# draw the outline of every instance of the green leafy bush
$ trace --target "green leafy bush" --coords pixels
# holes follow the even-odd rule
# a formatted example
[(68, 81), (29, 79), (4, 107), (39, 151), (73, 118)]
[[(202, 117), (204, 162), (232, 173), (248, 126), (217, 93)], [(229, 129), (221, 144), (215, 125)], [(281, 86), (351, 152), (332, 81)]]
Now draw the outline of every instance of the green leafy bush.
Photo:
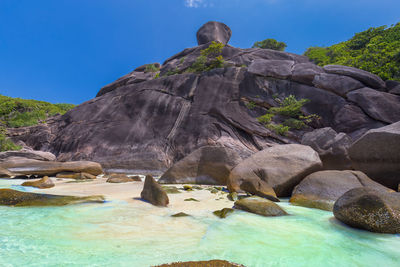
[(265, 39), (265, 40), (257, 42), (256, 41), (252, 47), (252, 48), (256, 48), (271, 49), (280, 51), (284, 51), (287, 46), (286, 43), (282, 42), (278, 42), (277, 40), (273, 39)]
[(253, 109), (256, 107), (256, 103), (254, 101), (250, 101), (245, 104), (247, 108), (252, 110)]
[(271, 123), (266, 125), (267, 128), (274, 131), (276, 134), (283, 135), (281, 136), (287, 135), (287, 133), (290, 129), (290, 127), (289, 126), (285, 126), (281, 124), (277, 124)]
[(304, 54), (312, 61), (321, 66), (331, 64), (342, 65), (359, 68), (375, 74), (386, 80), (390, 79), (400, 81), (400, 22), (395, 25), (390, 27), (383, 26), (375, 28), (371, 28), (365, 31), (355, 34), (350, 40), (327, 47), (310, 47)]
[(6, 130), (4, 127), (0, 127), (0, 152), (14, 150), (19, 150), (23, 147), (14, 144), (13, 142), (6, 137)]
[(225, 62), (223, 56), (221, 55), (223, 49), (225, 45), (221, 43), (213, 41), (209, 46), (208, 48), (201, 50), (201, 54), (192, 65), (192, 66), (187, 69), (186, 72), (197, 73), (199, 73), (211, 70), (217, 68), (222, 68), (225, 66)]
[(146, 73), (151, 72), (157, 72), (161, 69), (158, 67), (154, 64), (148, 64), (145, 69), (145, 71)]

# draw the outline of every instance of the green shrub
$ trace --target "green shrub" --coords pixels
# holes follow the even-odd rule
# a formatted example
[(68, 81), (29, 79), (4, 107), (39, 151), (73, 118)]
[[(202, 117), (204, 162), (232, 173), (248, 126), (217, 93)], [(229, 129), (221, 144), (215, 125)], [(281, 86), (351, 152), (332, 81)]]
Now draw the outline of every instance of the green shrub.
[(0, 152), (14, 150), (19, 150), (23, 147), (14, 144), (13, 142), (6, 137), (6, 130), (4, 127), (0, 127)]
[(259, 122), (265, 125), (271, 122), (271, 121), (274, 116), (274, 114), (270, 113), (266, 113), (266, 114), (257, 118)]
[(283, 123), (283, 125), (287, 126), (291, 129), (295, 129), (298, 130), (302, 129), (307, 126), (306, 125), (304, 121), (298, 119), (290, 118), (288, 119), (286, 119)]
[(289, 126), (285, 126), (281, 124), (276, 124), (270, 123), (266, 125), (267, 128), (274, 131), (275, 133), (284, 136), (288, 134), (286, 133), (290, 130)]
[(256, 48), (271, 49), (279, 51), (284, 51), (287, 46), (284, 42), (278, 42), (277, 40), (273, 39), (265, 39), (265, 40), (257, 42), (256, 41), (252, 47), (252, 48)]
[(146, 73), (151, 72), (157, 72), (161, 69), (158, 67), (154, 64), (148, 64), (145, 69), (145, 71)]
[(208, 48), (201, 50), (201, 54), (192, 65), (192, 66), (187, 69), (186, 72), (193, 73), (199, 73), (212, 70), (213, 69), (218, 68), (222, 68), (225, 66), (225, 62), (223, 57), (221, 54), (223, 49), (225, 45), (221, 43), (213, 41), (209, 46)]
[(256, 107), (256, 103), (254, 101), (250, 101), (245, 104), (247, 108), (252, 110), (253, 109)]

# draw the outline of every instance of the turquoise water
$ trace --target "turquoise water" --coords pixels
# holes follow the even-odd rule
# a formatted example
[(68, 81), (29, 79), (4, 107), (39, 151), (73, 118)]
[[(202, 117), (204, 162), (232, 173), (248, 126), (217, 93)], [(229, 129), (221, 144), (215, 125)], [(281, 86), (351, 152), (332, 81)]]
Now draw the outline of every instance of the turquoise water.
[[(1, 222), (0, 243), (0, 266), (148, 266), (176, 261), (223, 259), (243, 264), (250, 267), (254, 266), (378, 266), (387, 267), (400, 265), (400, 236), (376, 234), (351, 229), (336, 222), (330, 212), (292, 206), (288, 203), (280, 203), (292, 216), (267, 218), (239, 211), (226, 219), (219, 219), (207, 213), (198, 213), (194, 217), (172, 218), (168, 214), (158, 215), (145, 209), (139, 209), (125, 202), (114, 201), (109, 203), (46, 208), (24, 208), (0, 207)], [(9, 187), (10, 181), (0, 181), (0, 187)]]

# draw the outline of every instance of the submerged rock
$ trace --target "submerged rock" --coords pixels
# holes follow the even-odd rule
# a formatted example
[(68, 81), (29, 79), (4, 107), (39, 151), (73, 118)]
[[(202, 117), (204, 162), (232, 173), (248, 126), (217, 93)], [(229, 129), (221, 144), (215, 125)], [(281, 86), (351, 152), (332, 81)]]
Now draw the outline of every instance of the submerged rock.
[(238, 209), (253, 213), (264, 216), (278, 216), (287, 215), (287, 213), (280, 207), (275, 203), (269, 200), (257, 196), (253, 196), (253, 197), (244, 198), (236, 201), (234, 204), (236, 209)]
[(171, 217), (189, 217), (191, 216), (183, 212), (181, 212), (171, 215)]
[(220, 260), (212, 260), (208, 261), (199, 261), (183, 262), (179, 262), (168, 264), (159, 265), (153, 267), (246, 267), (243, 265), (237, 264), (226, 261)]
[(141, 198), (147, 201), (156, 206), (161, 206), (166, 207), (169, 203), (169, 199), (166, 192), (163, 189), (154, 179), (151, 175), (147, 175), (145, 179), (144, 185), (143, 189), (141, 193)]
[(400, 233), (400, 193), (389, 193), (381, 190), (377, 190), (370, 188), (356, 188), (347, 192), (336, 201), (334, 207), (333, 212), (336, 219), (352, 227), (367, 230), (372, 232), (396, 234)]
[(213, 214), (220, 218), (225, 218), (232, 214), (234, 211), (234, 209), (230, 208), (222, 208), (224, 209), (214, 211)]
[(11, 206), (62, 206), (71, 204), (88, 203), (103, 203), (105, 200), (103, 196), (91, 196), (83, 197), (71, 196), (55, 195), (34, 193), (22, 192), (10, 189), (0, 189), (0, 205)]
[(44, 176), (42, 179), (34, 181), (29, 181), (22, 183), (22, 186), (28, 186), (35, 187), (41, 189), (45, 189), (54, 187), (55, 185), (52, 181), (48, 176)]
[(349, 190), (360, 187), (368, 187), (389, 192), (389, 191), (394, 192), (393, 191), (373, 181), (363, 173), (358, 171), (345, 170), (345, 171), (332, 171), (322, 171), (316, 172), (308, 176), (294, 189), (290, 202), (293, 204), (306, 207), (332, 211), (336, 200)]

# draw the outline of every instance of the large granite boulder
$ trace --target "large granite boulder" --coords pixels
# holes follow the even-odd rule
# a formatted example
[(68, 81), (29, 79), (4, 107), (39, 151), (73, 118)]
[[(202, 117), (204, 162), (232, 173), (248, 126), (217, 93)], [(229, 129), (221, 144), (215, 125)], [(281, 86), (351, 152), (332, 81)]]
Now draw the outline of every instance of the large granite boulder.
[(363, 88), (351, 92), (347, 95), (348, 99), (353, 102), (358, 104), (364, 112), (374, 119), (388, 123), (394, 123), (400, 120), (400, 96), (371, 89), (372, 88)]
[(243, 210), (249, 212), (264, 216), (280, 216), (287, 215), (287, 213), (279, 206), (275, 203), (267, 199), (256, 196), (252, 196), (252, 197), (243, 198), (239, 200), (235, 201), (234, 206), (237, 209)]
[(400, 193), (390, 193), (380, 190), (364, 187), (350, 190), (343, 195), (335, 202), (333, 212), (336, 219), (352, 227), (379, 233), (400, 234)]
[(359, 81), (353, 78), (336, 74), (322, 73), (315, 76), (313, 82), (313, 84), (315, 87), (330, 91), (343, 97), (345, 97), (348, 92), (364, 87), (364, 85)]
[(226, 25), (224, 23), (212, 21), (208, 21), (210, 22), (205, 23), (198, 31), (196, 35), (197, 36), (197, 40), (199, 45), (206, 44), (213, 41), (219, 42), (224, 44), (228, 43), (231, 37), (232, 33), (231, 29)]
[(395, 123), (381, 128), (370, 130), (353, 144), (349, 149), (349, 155), (352, 161), (352, 163), (355, 169), (360, 170), (367, 174), (370, 178), (392, 189), (396, 190), (400, 182), (400, 122)]
[(328, 73), (335, 74), (337, 74), (351, 77), (361, 82), (367, 86), (376, 89), (382, 89), (386, 87), (385, 83), (380, 77), (376, 75), (363, 70), (352, 67), (345, 66), (339, 65), (327, 65), (322, 68)]
[(248, 69), (250, 73), (266, 77), (272, 77), (276, 78), (285, 79), (289, 77), (292, 73), (292, 69), (295, 63), (294, 61), (288, 60), (275, 60), (255, 59), (250, 65)]
[(11, 172), (4, 168), (1, 168), (0, 166), (0, 178), (11, 178), (13, 175)]
[(170, 184), (178, 183), (182, 184), (184, 183), (220, 185), (226, 185), (229, 176), (232, 168), (236, 166), (241, 160), (240, 156), (233, 150), (225, 147), (205, 146), (194, 151), (184, 158), (176, 163), (161, 176), (159, 183)]
[(265, 198), (275, 202), (279, 202), (280, 201), (277, 197), (273, 188), (264, 181), (260, 179), (256, 180), (257, 179), (247, 179), (249, 180), (244, 180), (240, 185), (240, 190), (250, 194)]
[(263, 181), (273, 188), (278, 197), (286, 197), (290, 196), (293, 189), (304, 178), (308, 175), (322, 168), (322, 163), (317, 153), (311, 147), (294, 144), (288, 145), (278, 145), (263, 150), (254, 154), (237, 165), (232, 171), (227, 184), (230, 192), (240, 191), (241, 184), (248, 180)]
[(322, 75), (325, 71), (320, 67), (312, 63), (298, 63), (293, 66), (292, 71), (291, 78), (292, 80), (297, 82), (302, 83), (309, 85), (313, 85), (313, 81), (314, 81), (316, 76)]
[(72, 172), (79, 173), (83, 172), (88, 173), (94, 175), (100, 175), (103, 171), (101, 166), (99, 163), (86, 161), (68, 162), (61, 162), (41, 161), (29, 159), (19, 158), (13, 158), (6, 161), (0, 163), (0, 167), (7, 169), (12, 172), (27, 175), (41, 175), (54, 176), (59, 173), (64, 172)]
[(348, 155), (348, 149), (352, 144), (352, 139), (347, 134), (343, 133), (338, 133), (329, 127), (325, 127), (307, 133), (302, 136), (301, 144), (310, 146), (312, 148), (318, 153), (323, 164), (323, 168), (327, 170), (342, 170), (351, 169), (351, 163), (350, 159)]
[(164, 190), (154, 179), (151, 175), (147, 175), (145, 179), (144, 185), (143, 189), (141, 193), (141, 197), (142, 199), (147, 201), (153, 205), (166, 207), (169, 203), (169, 199), (166, 192)]
[(388, 92), (392, 94), (400, 95), (400, 82), (396, 81), (395, 81), (390, 80), (386, 81), (386, 87)]
[(15, 206), (19, 207), (28, 206), (62, 206), (71, 204), (92, 203), (104, 203), (105, 200), (103, 196), (89, 196), (81, 197), (73, 196), (55, 195), (23, 192), (10, 189), (0, 189), (0, 206)]
[(56, 156), (50, 152), (38, 151), (27, 149), (20, 149), (22, 150), (14, 151), (10, 151), (0, 152), (0, 162), (3, 162), (15, 157), (44, 161), (54, 161), (56, 160)]
[(27, 181), (23, 183), (22, 182), (22, 186), (26, 186), (35, 187), (41, 189), (45, 189), (54, 187), (55, 185), (52, 181), (48, 176), (44, 176), (42, 179), (33, 181)]
[(363, 173), (358, 171), (352, 171), (348, 170), (342, 171), (328, 170), (330, 171), (320, 171), (311, 174), (301, 181), (299, 185), (295, 187), (290, 202), (293, 204), (301, 206), (332, 211), (334, 203), (338, 198), (351, 189), (361, 187), (368, 187), (389, 192), (393, 192), (393, 191), (375, 182), (369, 178)]

